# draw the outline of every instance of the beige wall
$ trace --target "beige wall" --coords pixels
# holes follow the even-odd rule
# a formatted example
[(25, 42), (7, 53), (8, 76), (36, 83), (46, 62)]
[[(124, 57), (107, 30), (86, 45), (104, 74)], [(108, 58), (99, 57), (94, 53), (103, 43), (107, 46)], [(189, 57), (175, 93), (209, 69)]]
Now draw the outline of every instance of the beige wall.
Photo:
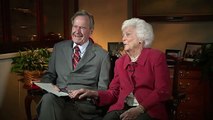
[(213, 22), (193, 22), (171, 23), (173, 22), (165, 23), (160, 23), (154, 22), (156, 23), (152, 23), (154, 29), (155, 35), (155, 40), (153, 44), (153, 47), (159, 49), (163, 51), (167, 48), (174, 49), (179, 49), (183, 51), (185, 46), (185, 43), (188, 42), (213, 42)]
[(120, 28), (122, 23), (126, 18), (127, 20), (127, 0), (79, 0), (79, 9), (83, 9), (88, 11), (92, 14), (94, 15), (95, 21), (95, 30), (93, 34), (93, 38), (96, 43), (100, 44), (103, 48), (107, 49), (107, 42), (116, 41), (121, 41), (121, 32)]
[[(79, 0), (79, 9), (84, 9), (88, 11), (94, 15), (96, 24), (95, 25), (95, 30), (93, 36), (94, 40), (104, 48), (107, 49), (107, 42), (112, 42), (121, 41), (121, 32), (120, 28), (123, 21), (129, 17), (127, 16), (131, 16), (132, 15), (128, 15), (128, 0)], [(175, 49), (179, 49), (183, 51), (185, 46), (186, 41), (187, 42), (213, 42), (213, 22), (182, 22), (178, 23), (172, 22), (152, 22), (153, 27), (155, 35), (155, 40), (153, 44), (153, 48), (156, 48), (162, 50), (160, 51), (165, 51), (166, 48)]]
[[(107, 49), (107, 42), (117, 41), (121, 41), (121, 33), (120, 28), (123, 21), (128, 18), (128, 8), (127, 6), (128, 0), (79, 0), (79, 8), (87, 10), (93, 14), (96, 22), (93, 37), (96, 42), (106, 49)], [(166, 23), (154, 22), (150, 24), (152, 24), (154, 29), (155, 35), (155, 39), (153, 47), (159, 49), (163, 51), (167, 48), (175, 49), (179, 49), (183, 50), (186, 41), (195, 42), (213, 42), (213, 22), (197, 22), (175, 23), (170, 22)], [(18, 81), (17, 83), (17, 76), (9, 73), (11, 59), (7, 59), (5, 58), (2, 60), (0, 55), (0, 97), (0, 110), (1, 112), (0, 119), (2, 118), (19, 119), (16, 114), (22, 115), (24, 114), (23, 103), (24, 102), (23, 97), (26, 93), (26, 91), (21, 92), (21, 97), (19, 91), (22, 90)], [(21, 116), (22, 120), (27, 116)], [(2, 116), (5, 115), (5, 117)]]

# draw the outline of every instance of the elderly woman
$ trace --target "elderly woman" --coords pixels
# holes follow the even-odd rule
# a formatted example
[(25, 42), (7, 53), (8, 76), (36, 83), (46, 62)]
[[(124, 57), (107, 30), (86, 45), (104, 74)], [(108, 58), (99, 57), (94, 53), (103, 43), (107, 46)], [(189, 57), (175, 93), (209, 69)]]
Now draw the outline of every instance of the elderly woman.
[(114, 77), (108, 89), (104, 91), (94, 91), (83, 89), (72, 91), (69, 95), (70, 97), (75, 98), (81, 99), (87, 97), (91, 97), (96, 98), (96, 102), (99, 106), (110, 105), (108, 112), (104, 117), (104, 120), (125, 120), (129, 119), (133, 120), (154, 120), (152, 119), (166, 120), (168, 119), (165, 106), (165, 102), (170, 98), (171, 94), (171, 83), (164, 53), (158, 50), (152, 49), (150, 47), (153, 41), (154, 36), (153, 33), (152, 26), (143, 20), (137, 18), (133, 18), (123, 22), (122, 29), (124, 49), (127, 54), (122, 56), (116, 61), (114, 71)]

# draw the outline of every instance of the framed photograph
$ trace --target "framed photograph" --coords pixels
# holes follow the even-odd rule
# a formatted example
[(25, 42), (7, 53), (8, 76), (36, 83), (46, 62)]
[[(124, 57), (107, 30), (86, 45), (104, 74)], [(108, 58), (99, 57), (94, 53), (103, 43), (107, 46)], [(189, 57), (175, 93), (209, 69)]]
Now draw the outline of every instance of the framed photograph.
[(138, 17), (148, 21), (166, 21), (173, 22), (192, 21), (206, 21), (213, 20), (213, 6), (212, 8), (213, 1), (209, 1), (197, 0), (185, 0), (187, 1), (179, 0), (132, 0), (131, 6), (132, 14), (133, 17)]
[(166, 49), (166, 56), (168, 67), (174, 67), (175, 63), (176, 63), (175, 59), (179, 57), (181, 57), (181, 50), (171, 49)]
[(193, 62), (194, 58), (196, 58), (202, 54), (203, 48), (204, 48), (206, 44), (204, 43), (189, 42), (186, 42), (183, 54), (183, 57), (185, 61)]
[(108, 42), (108, 51), (110, 55), (110, 56), (114, 56), (119, 57), (121, 56), (121, 51), (123, 51), (123, 43), (121, 42)]

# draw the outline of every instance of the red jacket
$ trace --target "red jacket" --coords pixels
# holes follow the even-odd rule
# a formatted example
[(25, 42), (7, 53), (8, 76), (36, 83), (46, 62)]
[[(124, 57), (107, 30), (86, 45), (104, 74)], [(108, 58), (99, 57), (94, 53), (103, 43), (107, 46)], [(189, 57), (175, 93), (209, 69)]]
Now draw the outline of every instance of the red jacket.
[(123, 109), (125, 99), (132, 91), (139, 104), (143, 106), (150, 116), (157, 119), (166, 120), (168, 119), (164, 102), (171, 97), (171, 81), (169, 75), (169, 71), (166, 62), (165, 54), (157, 50), (152, 49), (148, 48), (144, 48), (141, 53), (135, 65), (135, 69), (130, 67), (131, 61), (128, 55), (125, 55), (121, 57), (116, 61), (114, 71), (114, 77), (107, 91), (98, 91), (99, 97), (99, 105), (102, 106), (107, 105), (111, 105), (108, 111), (119, 110)]

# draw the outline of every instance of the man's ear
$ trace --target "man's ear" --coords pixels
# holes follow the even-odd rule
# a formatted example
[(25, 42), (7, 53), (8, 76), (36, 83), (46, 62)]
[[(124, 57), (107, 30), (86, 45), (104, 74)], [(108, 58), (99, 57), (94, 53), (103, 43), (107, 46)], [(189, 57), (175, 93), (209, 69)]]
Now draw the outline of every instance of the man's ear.
[(92, 29), (90, 32), (90, 34), (92, 34), (94, 30)]

